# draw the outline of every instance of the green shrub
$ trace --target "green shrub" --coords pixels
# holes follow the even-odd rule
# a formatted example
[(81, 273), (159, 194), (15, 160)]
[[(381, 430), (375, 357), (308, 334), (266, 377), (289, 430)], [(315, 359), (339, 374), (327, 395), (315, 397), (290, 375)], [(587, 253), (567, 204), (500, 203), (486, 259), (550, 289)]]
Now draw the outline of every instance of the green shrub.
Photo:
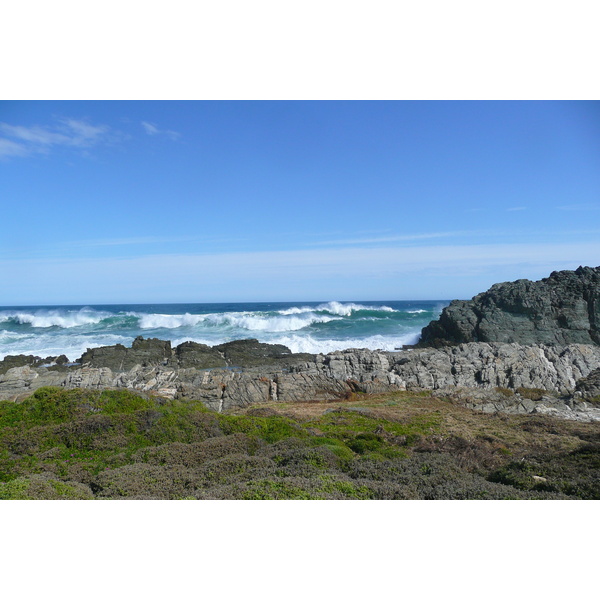
[(495, 391), (506, 397), (510, 397), (514, 396), (514, 391), (508, 388), (504, 387), (497, 387), (496, 386)]
[(28, 477), (21, 477), (5, 483), (0, 483), (0, 500), (56, 500), (61, 499), (80, 500), (93, 499), (93, 495), (90, 488), (78, 482), (70, 481), (66, 482), (55, 479), (46, 475), (32, 475)]
[(98, 410), (104, 414), (126, 413), (127, 414), (146, 409), (153, 409), (157, 404), (153, 401), (142, 397), (129, 390), (123, 390), (106, 390), (101, 393), (95, 404)]
[(368, 452), (376, 452), (381, 449), (383, 442), (380, 436), (372, 433), (363, 433), (357, 435), (351, 440), (347, 442), (347, 445), (350, 449), (359, 454), (365, 454)]
[(305, 430), (292, 420), (286, 417), (278, 416), (265, 417), (243, 416), (219, 415), (219, 423), (221, 428), (225, 434), (242, 433), (262, 439), (268, 443), (273, 443), (292, 436), (299, 437), (307, 437), (308, 435)]
[(520, 387), (516, 389), (517, 393), (523, 397), (534, 401), (538, 401), (549, 394), (548, 390), (544, 390), (539, 388), (528, 388)]
[(559, 493), (569, 497), (592, 500), (600, 499), (600, 444), (586, 444), (571, 452), (556, 454), (550, 457), (546, 456), (531, 456), (524, 460), (514, 461), (492, 472), (487, 478), (491, 481), (498, 482), (515, 487), (520, 490), (535, 490)]

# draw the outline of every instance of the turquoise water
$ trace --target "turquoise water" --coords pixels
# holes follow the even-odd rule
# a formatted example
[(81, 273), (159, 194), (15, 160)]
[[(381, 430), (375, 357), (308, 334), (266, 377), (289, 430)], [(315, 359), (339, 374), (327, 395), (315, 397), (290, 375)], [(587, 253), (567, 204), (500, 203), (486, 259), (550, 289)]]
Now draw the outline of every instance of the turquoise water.
[(9, 354), (32, 354), (43, 357), (64, 354), (74, 361), (88, 348), (120, 343), (128, 347), (138, 335), (169, 340), (175, 345), (189, 340), (214, 345), (237, 339), (256, 338), (263, 342), (284, 344), (294, 352), (324, 353), (347, 348), (364, 348), (390, 350), (417, 341), (422, 328), (438, 316), (449, 301), (303, 302), (271, 303), (166, 304), (12, 307), (0, 307), (0, 359)]

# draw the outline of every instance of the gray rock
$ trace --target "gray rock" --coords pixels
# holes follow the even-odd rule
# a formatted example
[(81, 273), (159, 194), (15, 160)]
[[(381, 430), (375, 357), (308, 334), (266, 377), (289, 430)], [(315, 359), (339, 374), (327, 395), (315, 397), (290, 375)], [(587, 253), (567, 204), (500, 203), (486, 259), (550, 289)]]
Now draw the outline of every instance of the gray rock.
[(27, 366), (37, 366), (43, 363), (45, 361), (39, 357), (31, 355), (6, 355), (0, 363), (0, 374), (4, 374), (10, 369), (17, 367)]
[(297, 355), (294, 358), (290, 349), (283, 345), (262, 343), (255, 339), (244, 339), (225, 343), (214, 347), (213, 349), (221, 353), (229, 366), (245, 367), (288, 364), (289, 359), (293, 357), (293, 362), (300, 360)]
[(194, 368), (203, 369), (221, 367), (227, 366), (227, 362), (223, 354), (216, 349), (204, 344), (189, 341), (181, 344), (175, 348), (175, 357), (177, 365), (181, 368)]
[(126, 371), (137, 365), (150, 366), (168, 362), (172, 357), (171, 345), (170, 341), (165, 341), (154, 338), (145, 339), (139, 335), (133, 342), (130, 349), (120, 344), (98, 348), (88, 349), (82, 356), (79, 361), (83, 366), (98, 367), (107, 367), (114, 371)]
[(576, 390), (580, 393), (580, 397), (585, 398), (600, 398), (600, 368), (597, 368), (590, 373), (585, 377), (583, 377), (576, 382)]
[[(600, 409), (578, 399), (593, 389), (586, 382), (595, 382), (600, 365), (600, 345), (574, 344), (565, 346), (529, 345), (497, 343), (468, 343), (436, 349), (427, 348), (393, 352), (362, 350), (348, 350), (322, 355), (295, 355), (284, 352), (283, 348), (246, 340), (243, 344), (222, 344), (219, 350), (198, 344), (181, 345), (171, 352), (170, 343), (157, 340), (138, 340), (131, 349), (113, 346), (91, 352), (89, 363), (63, 372), (28, 364), (10, 369), (0, 376), (0, 399), (14, 400), (24, 397), (41, 386), (56, 385), (68, 388), (126, 388), (150, 395), (167, 398), (195, 399), (218, 411), (268, 402), (308, 402), (350, 399), (355, 392), (375, 393), (399, 390), (434, 390), (460, 398), (469, 407), (488, 412), (531, 413), (535, 411), (578, 420), (600, 420)], [(546, 392), (535, 392), (540, 399), (532, 400), (515, 392), (519, 388), (538, 388)], [(97, 360), (97, 364), (117, 364), (116, 368), (89, 364)], [(234, 361), (251, 366), (229, 366)], [(217, 363), (217, 367), (206, 367), (211, 361)], [(456, 396), (458, 390), (466, 390), (463, 396)], [(261, 353), (265, 364), (258, 366)], [(136, 363), (126, 370), (123, 365)]]
[(559, 345), (576, 344), (600, 344), (600, 268), (580, 267), (575, 271), (554, 272), (547, 278), (534, 282), (525, 279), (493, 285), (489, 290), (476, 296), (470, 301), (454, 301), (442, 311), (440, 318), (423, 328), (419, 347), (439, 347), (469, 342), (502, 342), (506, 343)]
[[(106, 367), (115, 372), (129, 371), (136, 365), (147, 367), (161, 365), (176, 368), (189, 368), (206, 369), (224, 367), (248, 368), (275, 365), (282, 368), (304, 362), (308, 359), (313, 359), (315, 355), (303, 354), (292, 354), (288, 347), (280, 345), (261, 343), (254, 339), (237, 340), (212, 347), (194, 342), (184, 342), (172, 350), (170, 342), (153, 338), (148, 340), (138, 336), (134, 341), (130, 349), (120, 344), (111, 346), (89, 349), (83, 354), (79, 361), (82, 365), (99, 368)], [(9, 365), (34, 364), (35, 358), (19, 358), (20, 362)]]

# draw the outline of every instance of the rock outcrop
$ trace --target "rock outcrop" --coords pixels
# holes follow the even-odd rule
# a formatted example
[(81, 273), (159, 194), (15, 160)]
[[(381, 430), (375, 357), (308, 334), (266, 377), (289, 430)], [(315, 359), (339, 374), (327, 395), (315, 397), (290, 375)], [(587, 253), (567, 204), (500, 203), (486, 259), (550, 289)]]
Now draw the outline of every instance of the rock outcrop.
[(589, 374), (589, 375), (578, 380), (576, 386), (576, 391), (580, 393), (583, 398), (591, 399), (593, 398), (600, 402), (600, 368), (597, 368)]
[[(133, 341), (131, 349), (119, 344), (110, 346), (88, 349), (78, 361), (82, 366), (95, 367), (106, 367), (114, 371), (127, 371), (138, 365), (145, 367), (161, 365), (173, 368), (185, 368), (208, 369), (222, 367), (242, 368), (258, 366), (294, 364), (310, 358), (311, 354), (293, 354), (287, 346), (262, 343), (255, 339), (238, 340), (211, 347), (207, 345), (189, 341), (182, 343), (172, 350), (170, 342), (154, 338), (145, 339), (140, 336)], [(33, 357), (10, 357), (13, 361), (20, 359), (17, 365), (32, 364)]]
[(470, 301), (454, 301), (444, 309), (439, 319), (432, 322), (423, 329), (418, 347), (436, 347), (472, 342), (498, 342), (534, 345), (600, 344), (600, 268), (580, 267), (575, 271), (564, 271), (554, 272), (547, 278), (534, 282), (525, 279), (493, 285), (489, 290), (476, 296)]
[(89, 349), (83, 354), (79, 361), (82, 365), (94, 367), (106, 367), (116, 371), (128, 370), (137, 365), (148, 366), (168, 362), (172, 355), (171, 342), (153, 338), (145, 339), (139, 335), (133, 342), (131, 349), (119, 344)]
[(87, 350), (76, 364), (70, 364), (65, 357), (7, 356), (0, 364), (0, 400), (19, 400), (42, 386), (60, 386), (68, 388), (126, 388), (161, 397), (200, 400), (217, 411), (264, 402), (305, 402), (349, 398), (356, 392), (375, 393), (399, 390), (438, 390), (453, 397), (467, 389), (463, 404), (482, 411), (535, 412), (583, 420), (600, 420), (600, 410), (594, 399), (600, 395), (600, 268), (579, 267), (576, 271), (558, 271), (536, 283), (526, 280), (497, 284), (469, 301), (453, 301), (434, 322), (425, 327), (418, 346), (398, 352), (388, 352), (352, 349), (326, 354), (293, 354), (286, 346), (261, 343), (255, 339), (234, 341), (212, 347), (189, 341), (172, 348), (169, 341), (136, 337), (130, 349), (120, 344)]
[[(399, 390), (437, 390), (446, 394), (455, 394), (457, 390), (467, 390), (468, 403), (481, 410), (505, 410), (509, 412), (547, 412), (569, 418), (600, 419), (600, 409), (589, 406), (582, 398), (590, 398), (585, 381), (592, 381), (600, 367), (600, 345), (574, 344), (566, 346), (532, 346), (497, 343), (470, 343), (436, 349), (429, 348), (390, 352), (363, 350), (345, 350), (323, 355), (290, 354), (285, 347), (260, 344), (254, 340), (219, 346), (220, 350), (186, 342), (174, 349), (159, 340), (138, 340), (133, 349), (110, 347), (86, 353), (90, 361), (60, 371), (28, 364), (10, 368), (0, 376), (0, 399), (14, 400), (25, 397), (41, 386), (51, 385), (69, 388), (126, 388), (161, 397), (200, 400), (217, 411), (264, 402), (296, 402), (325, 401), (346, 398), (357, 392), (375, 393)], [(207, 366), (218, 358), (225, 363)], [(129, 367), (134, 355), (140, 361)], [(126, 350), (136, 350), (132, 355)]]
[(29, 355), (7, 355), (0, 363), (0, 374), (6, 373), (11, 368), (27, 366), (35, 367), (44, 366), (50, 369), (57, 370), (62, 370), (63, 367), (69, 363), (68, 359), (65, 355), (55, 356), (50, 356), (45, 358), (41, 358), (37, 356)]

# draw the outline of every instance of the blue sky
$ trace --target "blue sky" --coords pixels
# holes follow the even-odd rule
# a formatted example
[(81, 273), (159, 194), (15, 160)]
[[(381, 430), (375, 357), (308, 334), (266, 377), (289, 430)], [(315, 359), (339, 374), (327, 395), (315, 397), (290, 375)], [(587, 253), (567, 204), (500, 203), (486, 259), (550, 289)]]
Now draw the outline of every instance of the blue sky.
[(470, 297), (498, 281), (545, 277), (553, 270), (600, 265), (600, 102), (581, 102), (253, 101), (117, 101), (6, 101), (0, 103), (0, 196), (2, 203), (0, 251), (1, 305), (241, 301), (445, 299)]

